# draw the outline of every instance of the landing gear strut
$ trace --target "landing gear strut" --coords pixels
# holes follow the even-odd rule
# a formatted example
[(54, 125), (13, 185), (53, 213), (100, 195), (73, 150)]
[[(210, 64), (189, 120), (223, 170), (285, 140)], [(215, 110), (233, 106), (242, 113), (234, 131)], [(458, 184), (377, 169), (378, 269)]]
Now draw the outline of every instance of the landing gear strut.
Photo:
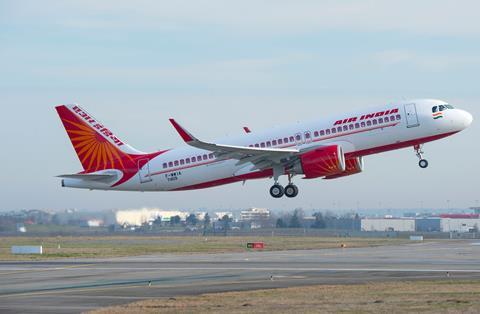
[(288, 174), (288, 179), (289, 183), (285, 188), (285, 196), (287, 196), (289, 198), (293, 198), (297, 196), (299, 192), (299, 191), (298, 187), (291, 182), (291, 180), (293, 176), (290, 174)]
[(415, 145), (414, 148), (415, 151), (417, 156), (419, 159), (419, 167), (423, 169), (427, 168), (429, 164), (427, 160), (423, 158), (423, 155), (424, 153), (422, 149), (423, 145)]

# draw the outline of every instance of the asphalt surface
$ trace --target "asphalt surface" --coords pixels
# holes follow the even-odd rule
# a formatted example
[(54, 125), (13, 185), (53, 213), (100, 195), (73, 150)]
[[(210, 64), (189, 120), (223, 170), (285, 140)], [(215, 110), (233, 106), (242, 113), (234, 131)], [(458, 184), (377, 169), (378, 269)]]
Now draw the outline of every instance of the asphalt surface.
[(145, 299), (199, 294), (204, 293), (298, 286), (316, 284), (335, 284), (418, 279), (480, 279), (480, 244), (475, 241), (445, 241), (429, 243), (414, 243), (406, 245), (351, 249), (334, 249), (295, 251), (176, 255), (170, 254), (104, 259), (84, 259), (31, 262), (0, 262), (0, 313), (78, 313), (106, 306), (123, 304)]

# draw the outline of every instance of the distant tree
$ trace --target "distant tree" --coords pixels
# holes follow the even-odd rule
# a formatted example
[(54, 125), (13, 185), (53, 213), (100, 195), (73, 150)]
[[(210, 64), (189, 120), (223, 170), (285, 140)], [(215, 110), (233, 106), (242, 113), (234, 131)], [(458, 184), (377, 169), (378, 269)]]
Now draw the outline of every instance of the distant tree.
[(301, 222), (300, 221), (299, 215), (299, 211), (296, 209), (293, 214), (290, 220), (289, 227), (290, 228), (301, 228), (302, 226)]
[(154, 225), (156, 225), (160, 226), (162, 223), (162, 219), (159, 215), (153, 222)]
[(176, 225), (180, 224), (181, 220), (181, 217), (177, 215), (170, 218), (170, 224), (172, 225)]
[(198, 222), (198, 220), (195, 214), (190, 214), (186, 219), (187, 226), (188, 225), (195, 226)]
[(232, 222), (232, 218), (227, 215), (225, 215), (219, 220), (222, 224), (222, 227), (226, 235), (227, 232), (230, 228), (230, 223)]
[(285, 222), (282, 218), (278, 218), (276, 221), (276, 228), (287, 228), (287, 224)]
[(312, 224), (312, 228), (322, 229), (326, 228), (326, 223), (324, 217), (323, 219), (323, 215), (321, 212), (317, 212), (312, 215), (315, 217), (315, 221), (313, 225)]
[(203, 224), (203, 235), (206, 235), (207, 230), (211, 222), (211, 219), (208, 213), (206, 213), (204, 217)]

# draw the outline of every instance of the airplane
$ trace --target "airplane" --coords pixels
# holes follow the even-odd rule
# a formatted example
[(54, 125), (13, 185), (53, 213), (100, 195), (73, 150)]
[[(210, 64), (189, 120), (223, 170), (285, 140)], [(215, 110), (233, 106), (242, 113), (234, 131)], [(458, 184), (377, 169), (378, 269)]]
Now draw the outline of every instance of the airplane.
[[(269, 129), (264, 131), (246, 132), (238, 136), (209, 142), (201, 140), (185, 129), (174, 119), (169, 120), (185, 143), (182, 147), (148, 153), (139, 151), (120, 139), (109, 129), (77, 104), (56, 106), (56, 110), (83, 167), (83, 172), (59, 176), (63, 187), (97, 190), (138, 191), (180, 191), (200, 189), (249, 180), (269, 178), (274, 180), (269, 193), (274, 198), (286, 197), (291, 198), (298, 196), (299, 189), (293, 182), (294, 177), (301, 176), (305, 179), (336, 179), (361, 173), (364, 169), (364, 156), (405, 148), (413, 147), (421, 168), (427, 168), (429, 164), (423, 156), (423, 144), (453, 135), (469, 127), (473, 120), (472, 114), (456, 108), (444, 101), (431, 99), (419, 99), (408, 101), (396, 102), (385, 105), (303, 123)], [(286, 176), (289, 182), (284, 188), (279, 181), (280, 176)]]

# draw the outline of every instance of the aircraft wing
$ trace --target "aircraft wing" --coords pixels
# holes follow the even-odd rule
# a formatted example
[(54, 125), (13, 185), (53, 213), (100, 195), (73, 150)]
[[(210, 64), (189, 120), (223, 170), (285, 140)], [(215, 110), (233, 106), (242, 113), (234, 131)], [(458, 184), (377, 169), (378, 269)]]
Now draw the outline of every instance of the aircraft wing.
[(188, 145), (213, 152), (218, 158), (231, 159), (236, 159), (239, 161), (237, 165), (245, 164), (250, 162), (254, 164), (256, 168), (261, 170), (271, 167), (275, 164), (287, 164), (289, 159), (296, 156), (300, 151), (297, 149), (275, 148), (263, 148), (240, 146), (228, 145), (204, 142), (198, 139), (177, 123), (174, 119), (170, 119), (170, 121), (181, 137)]

